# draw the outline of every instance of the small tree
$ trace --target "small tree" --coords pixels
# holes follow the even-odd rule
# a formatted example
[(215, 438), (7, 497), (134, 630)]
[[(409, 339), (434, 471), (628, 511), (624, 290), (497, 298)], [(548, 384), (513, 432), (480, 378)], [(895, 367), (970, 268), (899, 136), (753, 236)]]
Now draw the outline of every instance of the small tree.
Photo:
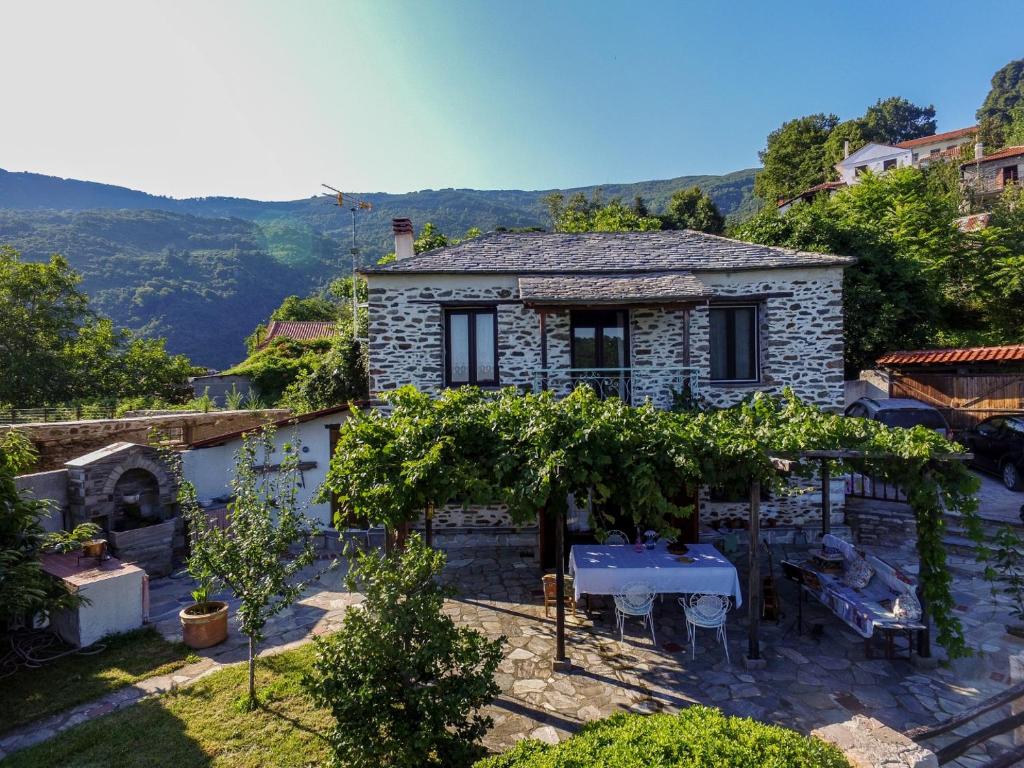
[(264, 629), (268, 620), (294, 602), (307, 584), (323, 573), (318, 571), (304, 579), (299, 578), (300, 572), (316, 560), (313, 539), (319, 524), (304, 514), (297, 497), (301, 481), (299, 467), (300, 443), (285, 443), (275, 457), (274, 430), (268, 427), (246, 437), (236, 456), (232, 489), (236, 499), (229, 505), (229, 528), (214, 526), (196, 500), (195, 488), (179, 476), (182, 510), (191, 532), (192, 547), (188, 562), (189, 572), (207, 586), (211, 577), (226, 586), (241, 602), (238, 612), (239, 628), (249, 639), (248, 706), (256, 705), (255, 654), (257, 644), (264, 639)]
[(350, 590), (364, 589), (366, 599), (361, 606), (348, 609), (341, 630), (331, 638), (317, 640), (317, 654), (312, 673), (305, 682), (316, 703), (330, 708), (337, 724), (329, 737), (337, 766), (415, 768), (428, 765), (462, 767), (480, 755), (476, 744), (494, 722), (477, 711), (500, 692), (493, 678), (505, 638), (490, 641), (473, 628), (459, 627), (442, 611), (444, 600), (454, 592), (437, 581), (445, 562), (445, 554), (427, 548), (418, 536), (412, 535), (404, 548), (386, 556), (376, 551), (358, 555), (345, 581)]

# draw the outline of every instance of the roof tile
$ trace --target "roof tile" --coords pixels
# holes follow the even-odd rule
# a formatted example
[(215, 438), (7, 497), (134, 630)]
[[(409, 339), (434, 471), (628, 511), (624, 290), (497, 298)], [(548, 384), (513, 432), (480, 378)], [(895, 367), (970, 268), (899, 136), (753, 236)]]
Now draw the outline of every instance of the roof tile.
[(885, 366), (906, 365), (944, 365), (960, 363), (989, 362), (1024, 362), (1024, 344), (1002, 346), (906, 351), (900, 351), (888, 353), (878, 358), (876, 364)]

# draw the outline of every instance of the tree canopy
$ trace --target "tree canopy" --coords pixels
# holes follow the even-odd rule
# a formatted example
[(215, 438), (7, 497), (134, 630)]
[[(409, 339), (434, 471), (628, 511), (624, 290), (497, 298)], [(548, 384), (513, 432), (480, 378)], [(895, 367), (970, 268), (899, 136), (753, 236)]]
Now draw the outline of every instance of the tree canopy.
[(54, 255), (46, 262), (24, 262), (15, 249), (0, 245), (0, 371), (0, 406), (31, 407), (75, 401), (92, 401), (144, 396), (175, 401), (190, 393), (186, 381), (193, 369), (185, 357), (167, 355), (162, 339), (137, 338), (91, 311), (88, 297), (79, 289), (80, 277), (62, 256)]
[(662, 228), (662, 221), (656, 217), (641, 214), (647, 205), (630, 207), (617, 198), (605, 203), (599, 188), (589, 199), (582, 193), (577, 193), (567, 198), (561, 193), (553, 193), (543, 198), (549, 211), (554, 231), (561, 232), (605, 232), (654, 231)]
[[(416, 519), (428, 504), (505, 502), (514, 521), (532, 521), (540, 510), (565, 511), (569, 496), (615, 506), (641, 529), (650, 528), (673, 534), (673, 520), (694, 511), (677, 503), (680, 491), (706, 485), (744, 491), (755, 481), (782, 489), (783, 480), (770, 460), (770, 456), (799, 456), (802, 451), (846, 449), (865, 452), (856, 468), (904, 488), (917, 515), (923, 587), (939, 628), (939, 640), (953, 656), (964, 651), (962, 631), (954, 613), (941, 537), (941, 519), (945, 509), (961, 512), (971, 535), (980, 536), (973, 493), (978, 480), (957, 461), (940, 461), (958, 448), (928, 429), (891, 429), (875, 421), (844, 418), (804, 404), (788, 393), (782, 400), (756, 394), (752, 400), (728, 409), (670, 413), (648, 404), (634, 408), (613, 397), (604, 401), (585, 385), (561, 400), (546, 392), (524, 395), (511, 387), (494, 395), (472, 388), (445, 391), (436, 398), (408, 387), (386, 394), (389, 411), (356, 409), (342, 425), (324, 488), (337, 498), (339, 521), (349, 514), (393, 527)], [(809, 477), (811, 467), (804, 465), (796, 473)]]
[(902, 97), (893, 96), (884, 100), (880, 99), (866, 110), (865, 114), (858, 122), (867, 141), (890, 145), (934, 134), (936, 130), (936, 112), (934, 106), (921, 107)]
[(989, 148), (998, 149), (1006, 143), (1006, 132), (1013, 121), (1014, 108), (1024, 101), (1024, 59), (1018, 59), (1010, 62), (995, 72), (991, 80), (991, 88), (976, 115), (980, 125), (979, 138)]
[(687, 229), (716, 234), (720, 234), (724, 228), (725, 220), (712, 199), (698, 187), (678, 190), (671, 196), (665, 212), (661, 217), (662, 224), (665, 229)]
[(795, 205), (784, 215), (770, 208), (737, 228), (734, 234), (741, 239), (759, 243), (854, 256), (858, 261), (844, 271), (845, 365), (850, 376), (869, 366), (885, 351), (933, 346), (1024, 342), (1020, 307), (1024, 298), (1019, 273), (1021, 249), (1024, 244), (1024, 219), (1017, 206), (1018, 190), (1009, 190), (995, 209), (990, 228), (968, 235), (957, 228), (959, 194), (955, 165), (937, 162), (925, 170), (910, 168), (895, 170), (881, 176), (866, 174), (858, 184), (810, 203)]

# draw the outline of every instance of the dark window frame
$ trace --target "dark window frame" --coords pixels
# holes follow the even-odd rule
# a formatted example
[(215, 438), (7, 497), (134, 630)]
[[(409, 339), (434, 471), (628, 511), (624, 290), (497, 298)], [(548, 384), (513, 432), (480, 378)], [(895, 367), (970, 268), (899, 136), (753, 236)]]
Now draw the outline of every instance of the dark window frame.
[(894, 169), (898, 167), (898, 159), (888, 159), (883, 162), (883, 171), (888, 171)]
[[(575, 370), (580, 367), (576, 365), (575, 332), (577, 327), (592, 327), (596, 329), (595, 336), (595, 363), (603, 361), (604, 352), (602, 340), (604, 327), (623, 328), (623, 343), (624, 359), (622, 365), (614, 368), (609, 368), (603, 365), (597, 365), (591, 370), (631, 370), (630, 331), (630, 317), (628, 309), (621, 309), (611, 308), (607, 310), (570, 310), (570, 367)], [(603, 315), (622, 315), (622, 326), (600, 323), (577, 322), (585, 316)]]
[[(470, 306), (448, 306), (443, 309), (444, 351), (444, 379), (446, 387), (472, 386), (489, 387), (499, 387), (500, 378), (497, 305), (472, 305)], [(468, 382), (452, 382), (451, 318), (457, 315), (467, 315)], [(494, 365), (494, 378), (485, 380), (477, 379), (477, 327), (476, 318), (479, 314), (492, 316)]]
[[(717, 311), (729, 311), (727, 323), (727, 337), (726, 352), (727, 360), (726, 371), (727, 375), (731, 372), (731, 377), (725, 378), (711, 378), (711, 384), (758, 384), (761, 380), (761, 309), (759, 304), (753, 303), (738, 303), (736, 304), (712, 304), (709, 308), (708, 318), (709, 342), (711, 342), (711, 313)], [(735, 343), (736, 317), (735, 310), (753, 309), (753, 331), (751, 335), (753, 342), (751, 353), (752, 358), (754, 378), (735, 378)], [(709, 348), (709, 377), (712, 373), (711, 353)], [(713, 343), (708, 346), (713, 348)]]

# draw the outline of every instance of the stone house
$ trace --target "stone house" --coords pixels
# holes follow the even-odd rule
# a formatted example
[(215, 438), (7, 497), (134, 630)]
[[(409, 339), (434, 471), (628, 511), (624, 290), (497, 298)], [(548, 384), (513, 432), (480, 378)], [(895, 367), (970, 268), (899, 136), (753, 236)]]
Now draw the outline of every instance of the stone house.
[(1020, 179), (1024, 176), (1024, 146), (1008, 147), (988, 155), (977, 156), (974, 160), (961, 164), (961, 174), (963, 183), (965, 203), (971, 209), (966, 212), (971, 212), (979, 206), (986, 205), (1001, 194), (1006, 188), (1020, 183)]
[(807, 402), (838, 411), (843, 405), (842, 273), (851, 258), (756, 245), (693, 231), (610, 233), (492, 233), (449, 247), (414, 255), (412, 226), (408, 219), (394, 220), (396, 261), (362, 270), (369, 289), (369, 366), (371, 395), (409, 384), (427, 392), (461, 384), (567, 392), (581, 381), (638, 405), (648, 399), (660, 407), (671, 407), (678, 397), (696, 398), (713, 406), (729, 406), (757, 391), (779, 393), (788, 386)]
[(396, 261), (362, 270), (369, 289), (370, 392), (377, 393), (408, 384), (430, 391), (463, 384), (568, 391), (580, 379), (637, 404), (649, 398), (658, 406), (670, 407), (676, 394), (690, 394), (716, 406), (729, 406), (755, 391), (779, 392), (788, 385), (804, 400), (838, 410), (843, 404), (842, 275), (851, 258), (761, 246), (691, 231), (568, 234), (556, 233), (496, 233), (413, 256), (411, 224), (396, 222)]

